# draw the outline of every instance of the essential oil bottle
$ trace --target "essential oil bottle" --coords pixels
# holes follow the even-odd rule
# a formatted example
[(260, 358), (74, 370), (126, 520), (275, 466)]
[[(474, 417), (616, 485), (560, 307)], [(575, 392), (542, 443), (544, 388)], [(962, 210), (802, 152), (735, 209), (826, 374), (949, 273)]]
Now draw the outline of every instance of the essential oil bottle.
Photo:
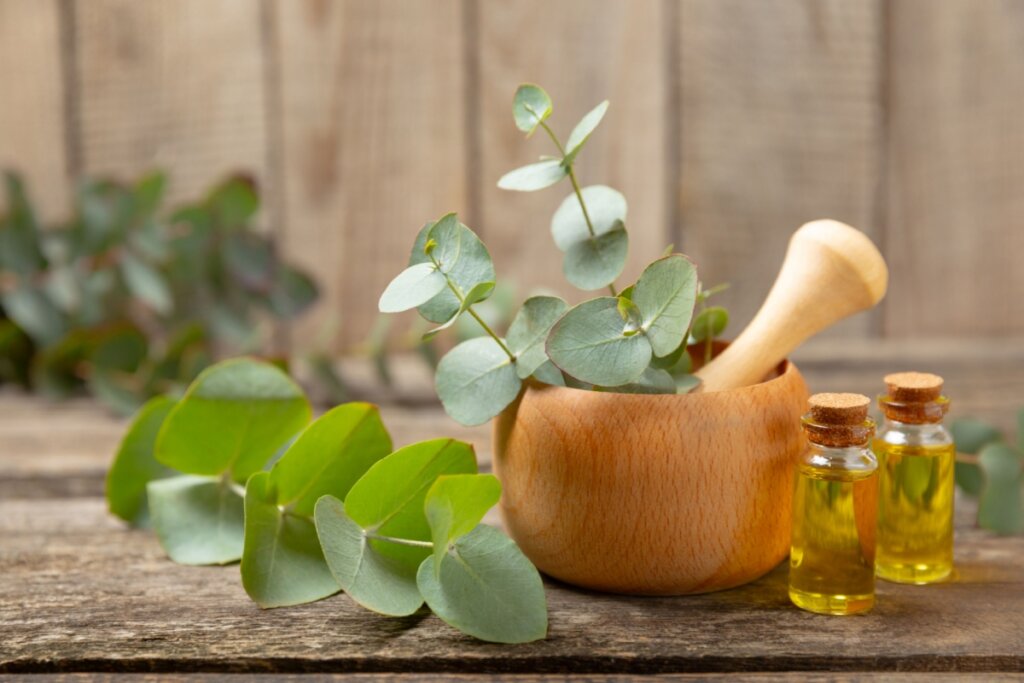
[(809, 400), (810, 410), (802, 421), (809, 444), (796, 469), (789, 582), (789, 597), (801, 609), (824, 614), (847, 615), (867, 611), (873, 606), (875, 595), (875, 538), (878, 485), (877, 461), (869, 448), (876, 424), (867, 416), (871, 400), (863, 395), (826, 393), (813, 395)]
[(886, 376), (887, 393), (878, 399), (885, 418), (883, 428), (874, 440), (873, 449), (879, 462), (880, 480), (877, 574), (880, 578), (901, 583), (924, 584), (942, 580), (949, 576), (953, 567), (953, 532), (955, 444), (942, 423), (950, 402), (942, 395), (943, 379), (933, 373), (903, 372)]

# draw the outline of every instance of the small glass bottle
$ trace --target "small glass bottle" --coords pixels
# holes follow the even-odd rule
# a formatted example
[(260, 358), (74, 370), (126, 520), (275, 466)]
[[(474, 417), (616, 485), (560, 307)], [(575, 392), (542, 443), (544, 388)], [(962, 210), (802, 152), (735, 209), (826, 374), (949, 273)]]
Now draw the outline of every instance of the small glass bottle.
[(797, 607), (817, 613), (845, 615), (867, 611), (873, 606), (875, 591), (875, 537), (878, 483), (877, 462), (868, 445), (876, 425), (867, 415), (871, 400), (859, 394), (816, 394), (809, 399), (810, 412), (801, 420), (810, 445), (796, 468), (789, 584), (789, 597)]
[(906, 372), (886, 375), (887, 394), (879, 397), (879, 404), (886, 419), (883, 428), (873, 442), (873, 449), (879, 462), (880, 480), (877, 574), (880, 578), (900, 583), (925, 584), (943, 580), (951, 574), (953, 567), (953, 522), (955, 475), (955, 443), (942, 423), (950, 402), (942, 394), (943, 378), (929, 373)]

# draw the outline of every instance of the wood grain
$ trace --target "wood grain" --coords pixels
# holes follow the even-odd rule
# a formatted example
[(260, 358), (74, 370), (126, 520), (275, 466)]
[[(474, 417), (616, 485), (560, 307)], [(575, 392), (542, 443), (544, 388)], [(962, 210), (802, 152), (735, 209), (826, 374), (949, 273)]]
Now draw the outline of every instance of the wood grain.
[(267, 161), (264, 74), (259, 3), (227, 0), (183, 0), (169, 4), (155, 0), (97, 0), (71, 3), (76, 31), (76, 71), (80, 92), (78, 129), (81, 137), (82, 172), (130, 179), (157, 167), (168, 170), (171, 180), (167, 199), (172, 203), (197, 197), (212, 184), (232, 172), (242, 171), (264, 182)]
[(635, 281), (645, 264), (658, 257), (672, 239), (667, 211), (666, 182), (670, 153), (666, 141), (669, 133), (668, 92), (665, 86), (666, 54), (666, 3), (656, 0), (619, 1), (607, 0), (518, 1), (513, 3), (488, 0), (477, 5), (479, 91), (471, 94), (479, 109), (476, 179), (481, 215), (474, 218), (495, 259), (499, 277), (515, 282), (523, 292), (542, 286), (578, 302), (590, 297), (566, 283), (561, 267), (562, 256), (551, 239), (550, 218), (563, 199), (573, 192), (568, 181), (535, 193), (510, 192), (496, 188), (497, 179), (509, 170), (557, 152), (543, 131), (526, 140), (512, 122), (511, 103), (517, 86), (525, 81), (539, 84), (549, 92), (555, 104), (550, 124), (563, 143), (580, 118), (604, 99), (612, 101), (606, 117), (578, 157), (576, 165), (580, 185), (605, 184), (622, 191), (628, 202), (629, 258), (619, 288)]
[(127, 530), (106, 515), (101, 500), (75, 499), (63, 501), (0, 500), (0, 672), (132, 671), (137, 672), (329, 672), (644, 673), (735, 671), (1020, 671), (1024, 670), (1024, 537), (996, 538), (963, 529), (957, 535), (958, 580), (926, 588), (880, 583), (877, 608), (861, 618), (831, 619), (793, 609), (786, 598), (784, 565), (759, 581), (737, 590), (679, 598), (635, 598), (586, 593), (549, 582), (547, 588), (551, 629), (546, 641), (512, 647), (480, 643), (460, 634), (427, 614), (392, 620), (366, 612), (343, 595), (302, 607), (261, 611), (243, 594), (236, 567), (197, 568), (174, 565), (163, 556), (152, 534)]
[[(880, 2), (770, 0), (751, 4), (740, 0), (681, 0), (678, 73), (681, 96), (681, 175), (677, 198), (682, 219), (682, 248), (698, 262), (702, 279), (707, 283), (730, 282), (732, 287), (717, 299), (730, 309), (733, 334), (747, 325), (774, 279), (790, 234), (801, 224), (819, 218), (833, 218), (850, 224), (876, 239), (882, 235), (875, 216), (882, 130), (880, 88), (882, 68)], [(867, 335), (871, 329), (870, 316), (861, 315), (830, 331), (833, 336)]]
[[(65, 118), (66, 95), (62, 72), (62, 50), (70, 47), (61, 45), (60, 6), (57, 0), (0, 0), (0, 170), (15, 170), (23, 175), (32, 199), (37, 203), (41, 219), (50, 221), (64, 218), (69, 207), (70, 191)], [(0, 213), (4, 209), (5, 193), (0, 192)]]
[(1024, 161), (1024, 126), (1020, 125), (1024, 101), (1024, 7), (1019, 2), (956, 0), (939, 4), (912, 0), (890, 4), (891, 44), (888, 160), (890, 180), (886, 242), (893, 269), (893, 290), (885, 318), (885, 333), (894, 336), (952, 336), (959, 330), (978, 335), (1006, 335), (1024, 332), (1024, 272), (1016, 258), (1024, 249)]
[(456, 0), (423, 3), (398, 0), (350, 0), (334, 2), (276, 0), (273, 4), (278, 29), (284, 153), (283, 157), (287, 228), (284, 240), (285, 253), (314, 272), (325, 294), (315, 313), (294, 326), (292, 337), (295, 347), (309, 348), (322, 327), (341, 320), (340, 344), (350, 347), (366, 338), (376, 317), (376, 301), (388, 282), (405, 267), (416, 234), (423, 224), (451, 211), (462, 211), (466, 205), (464, 78), (460, 3)]

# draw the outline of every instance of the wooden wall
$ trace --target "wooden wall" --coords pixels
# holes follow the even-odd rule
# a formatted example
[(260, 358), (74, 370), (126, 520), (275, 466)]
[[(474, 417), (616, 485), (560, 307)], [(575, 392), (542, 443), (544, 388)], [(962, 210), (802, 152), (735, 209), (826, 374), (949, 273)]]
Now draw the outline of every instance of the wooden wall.
[(581, 182), (613, 184), (630, 199), (631, 277), (670, 242), (696, 258), (706, 282), (732, 282), (722, 300), (733, 309), (736, 330), (750, 318), (774, 277), (790, 231), (811, 218), (834, 216), (866, 230), (884, 250), (892, 268), (890, 295), (878, 310), (846, 322), (831, 335), (858, 339), (1024, 335), (1024, 191), (1024, 1), (998, 0), (498, 0), (0, 0), (0, 165), (23, 171), (50, 219), (65, 214), (76, 176), (95, 173), (130, 177), (156, 165), (172, 171), (173, 199), (189, 197), (231, 170), (246, 170), (259, 179), (265, 195), (264, 227), (277, 235), (284, 250), (318, 276), (326, 296), (317, 311), (291, 329), (296, 347), (308, 342), (327, 319), (342, 320), (341, 347), (363, 339), (373, 322), (377, 295), (402, 265), (415, 231), (427, 220), (454, 209), (487, 240), (501, 276), (527, 289), (541, 285), (580, 298), (564, 285), (547, 222), (568, 187), (532, 194), (506, 193), (494, 187), (501, 173), (549, 152), (541, 135), (525, 142), (510, 120), (510, 98), (519, 81), (541, 82), (555, 98), (554, 128), (564, 136), (580, 116), (605, 97), (613, 101), (608, 117), (579, 159)]

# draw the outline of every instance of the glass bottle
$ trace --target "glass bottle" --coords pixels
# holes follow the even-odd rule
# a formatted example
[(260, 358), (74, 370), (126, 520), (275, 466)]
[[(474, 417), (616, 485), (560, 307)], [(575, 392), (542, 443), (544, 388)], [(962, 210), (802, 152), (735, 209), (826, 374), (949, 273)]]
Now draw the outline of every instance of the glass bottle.
[(871, 399), (857, 394), (816, 394), (809, 399), (810, 411), (802, 420), (809, 444), (796, 469), (789, 582), (789, 597), (797, 607), (817, 613), (844, 615), (867, 611), (874, 605), (875, 541), (878, 482), (876, 460), (868, 445), (876, 425), (867, 415)]
[(873, 449), (879, 462), (880, 480), (877, 574), (880, 578), (901, 583), (924, 584), (943, 580), (951, 574), (953, 567), (953, 526), (955, 471), (955, 443), (942, 423), (950, 402), (942, 394), (943, 378), (929, 373), (905, 372), (886, 376), (887, 393), (878, 399), (885, 418), (883, 428), (874, 440)]

